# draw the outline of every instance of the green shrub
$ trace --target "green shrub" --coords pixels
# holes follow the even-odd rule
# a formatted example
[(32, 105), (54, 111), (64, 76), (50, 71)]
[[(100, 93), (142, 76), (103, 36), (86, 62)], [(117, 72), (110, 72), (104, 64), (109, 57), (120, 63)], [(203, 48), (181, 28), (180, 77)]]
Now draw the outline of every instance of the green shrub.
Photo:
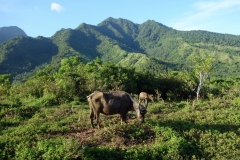
[(237, 97), (232, 100), (232, 104), (236, 107), (240, 107), (240, 97)]

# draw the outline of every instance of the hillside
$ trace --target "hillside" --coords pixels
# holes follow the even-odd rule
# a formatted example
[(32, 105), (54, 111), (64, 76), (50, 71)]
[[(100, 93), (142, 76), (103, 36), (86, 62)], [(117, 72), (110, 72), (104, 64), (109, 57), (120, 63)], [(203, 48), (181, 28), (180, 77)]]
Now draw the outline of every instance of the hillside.
[(16, 26), (11, 26), (7, 27), (0, 27), (0, 43), (6, 42), (8, 40), (14, 37), (19, 36), (23, 36), (27, 37), (27, 34), (20, 28)]
[[(74, 29), (63, 29), (56, 32), (51, 38), (30, 38), (24, 37), (12, 39), (9, 41), (0, 45), (0, 63), (1, 73), (10, 73), (14, 76), (31, 71), (36, 67), (40, 66), (47, 63), (50, 63), (57, 68), (62, 58), (76, 55), (80, 56), (83, 62), (87, 62), (99, 57), (105, 62), (110, 61), (124, 66), (129, 65), (136, 67), (136, 69), (145, 70), (152, 72), (163, 73), (167, 70), (178, 70), (189, 67), (191, 57), (196, 56), (203, 58), (209, 55), (214, 58), (216, 67), (215, 74), (219, 76), (232, 76), (239, 75), (240, 61), (240, 36), (216, 33), (204, 31), (179, 31), (168, 27), (152, 20), (148, 20), (141, 24), (137, 24), (125, 19), (115, 19), (110, 17), (100, 23), (96, 26), (83, 23)], [(21, 55), (22, 61), (16, 61), (17, 55)], [(31, 67), (26, 67), (29, 63)]]
[(42, 37), (33, 38), (29, 37), (18, 36), (13, 38), (6, 42), (0, 45), (1, 46), (0, 53), (0, 69), (1, 74), (5, 74), (10, 73), (14, 76), (15, 76), (20, 73), (28, 72), (32, 70), (37, 66), (43, 65), (45, 63), (49, 63), (51, 60), (52, 56), (57, 54), (58, 50), (57, 46), (53, 43), (50, 39)]

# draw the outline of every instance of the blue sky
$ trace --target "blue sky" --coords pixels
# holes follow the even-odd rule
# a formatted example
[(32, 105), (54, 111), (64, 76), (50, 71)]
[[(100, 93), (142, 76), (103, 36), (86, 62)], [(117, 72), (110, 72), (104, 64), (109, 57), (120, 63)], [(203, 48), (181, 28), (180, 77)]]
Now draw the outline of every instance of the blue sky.
[(240, 35), (240, 0), (117, 0), (55, 0), (0, 0), (0, 27), (11, 26), (17, 26), (24, 30), (28, 36), (35, 37), (39, 36), (50, 37), (57, 31), (63, 28), (71, 28), (73, 29), (79, 26), (82, 22), (93, 25), (96, 25), (109, 17), (127, 19), (135, 23), (140, 24), (148, 20), (154, 20), (167, 26), (179, 30), (204, 30), (218, 33)]

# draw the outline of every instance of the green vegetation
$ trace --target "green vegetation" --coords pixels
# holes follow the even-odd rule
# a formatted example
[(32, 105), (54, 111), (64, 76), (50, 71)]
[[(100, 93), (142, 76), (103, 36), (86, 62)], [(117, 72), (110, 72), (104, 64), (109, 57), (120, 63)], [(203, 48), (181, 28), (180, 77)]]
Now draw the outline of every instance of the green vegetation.
[(0, 73), (3, 74), (11, 74), (12, 77), (15, 77), (16, 75), (32, 71), (36, 66), (40, 66), (50, 62), (53, 55), (57, 54), (58, 50), (57, 47), (50, 39), (42, 37), (33, 38), (29, 37), (18, 36), (2, 44), (0, 44), (0, 63), (1, 69)]
[[(57, 32), (50, 38), (39, 37), (35, 38), (27, 37), (16, 37), (0, 45), (0, 159), (117, 159), (239, 159), (240, 155), (240, 95), (239, 60), (239, 36), (226, 35), (202, 31), (181, 32), (170, 28), (151, 20), (139, 25), (127, 20), (109, 18), (96, 26), (81, 24), (75, 29), (65, 29)], [(127, 124), (120, 125), (120, 119), (118, 115), (108, 116), (101, 115), (100, 120), (103, 128), (99, 130), (90, 128), (89, 112), (90, 111), (85, 97), (96, 90), (108, 91), (123, 90), (129, 93), (137, 100), (138, 94), (142, 91), (154, 94), (157, 101), (149, 103), (144, 125), (139, 123), (134, 112), (129, 112)]]
[(198, 77), (198, 86), (196, 90), (196, 95), (197, 95), (196, 97), (198, 101), (200, 91), (202, 86), (203, 86), (205, 82), (209, 76), (209, 75), (213, 70), (213, 65), (212, 67), (213, 61), (214, 60), (210, 57), (206, 58), (207, 59), (203, 59), (195, 58), (195, 57), (191, 60), (195, 63), (195, 67), (194, 65), (193, 69), (196, 75), (194, 76)]
[(5, 42), (10, 39), (16, 36), (23, 36), (27, 37), (26, 33), (21, 29), (16, 26), (10, 26), (8, 27), (0, 27), (0, 44)]
[(239, 56), (240, 50), (240, 37), (232, 35), (214, 33), (205, 31), (178, 31), (151, 20), (149, 20), (141, 24), (137, 24), (125, 19), (115, 19), (110, 17), (96, 26), (83, 23), (74, 29), (63, 29), (57, 32), (50, 38), (39, 37), (35, 38), (27, 37), (15, 37), (4, 43), (0, 44), (0, 74), (11, 74), (14, 83), (24, 81), (33, 74), (36, 70), (41, 69), (50, 64), (57, 70), (62, 59), (72, 56), (79, 56), (84, 63), (90, 62), (98, 56), (104, 63), (111, 62), (125, 66), (131, 66), (139, 70), (147, 70), (151, 73), (157, 74), (162, 73), (167, 73), (174, 70), (180, 71), (184, 69), (188, 70), (191, 64), (192, 57), (203, 58), (210, 56), (214, 59), (214, 67), (218, 68), (214, 74), (219, 77), (239, 76), (240, 60)]
[[(219, 79), (211, 76), (202, 83), (199, 99), (195, 99), (193, 88), (198, 86), (199, 82), (198, 76), (192, 71), (172, 71), (167, 74), (154, 74), (148, 71), (141, 71), (131, 67), (125, 67), (110, 62), (106, 63), (97, 58), (86, 64), (77, 56), (62, 59), (58, 70), (51, 65), (47, 65), (43, 70), (39, 70), (25, 82), (17, 85), (11, 84), (9, 74), (0, 76), (0, 118), (0, 159), (237, 159), (240, 155), (240, 108), (240, 89), (240, 78)], [(128, 112), (128, 124), (120, 125), (120, 119), (118, 115), (106, 116), (101, 114), (100, 119), (103, 129), (91, 129), (89, 117), (90, 110), (85, 97), (95, 90), (104, 90), (109, 91), (118, 89), (130, 92), (137, 101), (137, 95), (141, 90), (156, 94), (156, 101), (149, 104), (144, 124), (140, 124), (134, 112)], [(192, 67), (201, 68), (202, 63), (197, 63)], [(208, 59), (197, 59), (201, 62), (206, 62)]]
[(232, 100), (228, 97), (220, 97), (207, 101), (201, 100), (195, 105), (194, 101), (170, 102), (164, 102), (150, 103), (145, 123), (141, 125), (136, 119), (128, 118), (128, 124), (120, 125), (118, 116), (107, 116), (101, 115), (101, 121), (104, 126), (101, 130), (90, 128), (89, 117), (89, 109), (86, 103), (72, 106), (66, 105), (47, 107), (4, 107), (1, 111), (1, 136), (0, 155), (1, 159), (99, 159), (190, 159), (234, 159), (240, 156), (239, 121), (239, 117), (240, 111), (238, 106), (233, 105)]

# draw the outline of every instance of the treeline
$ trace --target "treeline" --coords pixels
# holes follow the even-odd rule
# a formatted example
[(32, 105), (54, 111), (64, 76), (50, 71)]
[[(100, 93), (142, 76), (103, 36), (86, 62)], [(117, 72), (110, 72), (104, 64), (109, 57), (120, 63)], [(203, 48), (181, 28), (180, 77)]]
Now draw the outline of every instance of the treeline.
[(240, 41), (239, 36), (232, 35), (228, 34), (223, 34), (211, 32), (205, 31), (186, 31), (184, 32), (179, 32), (182, 37), (184, 40), (185, 41), (190, 44), (199, 43), (212, 44), (224, 46), (239, 46)]
[[(160, 99), (167, 100), (178, 100), (194, 98), (195, 96), (195, 91), (199, 82), (199, 78), (190, 71), (173, 71), (166, 74), (154, 74), (148, 71), (138, 71), (131, 67), (124, 67), (110, 62), (104, 63), (98, 58), (86, 64), (82, 62), (78, 56), (73, 56), (62, 60), (59, 69), (56, 70), (53, 66), (49, 65), (42, 70), (37, 71), (33, 76), (23, 83), (16, 85), (11, 85), (10, 74), (0, 75), (0, 82), (1, 84), (0, 89), (1, 103), (8, 101), (8, 103), (20, 105), (54, 105), (68, 103), (74, 103), (76, 104), (80, 102), (86, 101), (86, 96), (96, 90), (106, 91), (123, 90), (132, 94), (138, 94), (142, 91), (155, 94), (160, 101)], [(225, 80), (211, 78), (202, 86), (200, 95), (204, 98), (209, 97), (209, 95), (219, 95), (223, 94), (225, 90), (234, 85), (238, 82), (238, 78)]]

